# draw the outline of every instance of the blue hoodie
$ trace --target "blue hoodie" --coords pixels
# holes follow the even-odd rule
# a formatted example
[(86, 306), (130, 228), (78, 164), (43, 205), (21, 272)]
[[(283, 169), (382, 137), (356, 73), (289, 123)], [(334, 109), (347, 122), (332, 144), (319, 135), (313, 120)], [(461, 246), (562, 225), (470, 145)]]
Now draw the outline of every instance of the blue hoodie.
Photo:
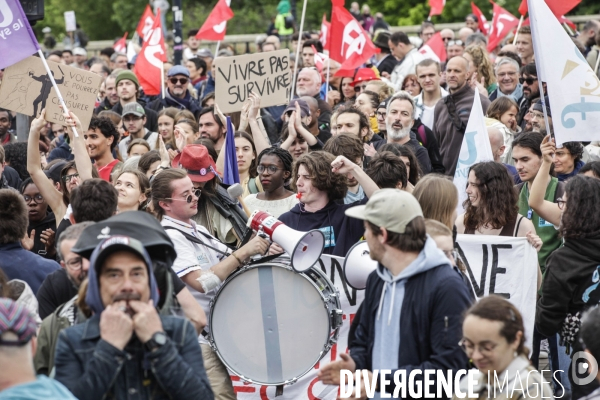
[(393, 276), (390, 271), (381, 264), (378, 264), (377, 273), (384, 284), (375, 321), (375, 338), (372, 356), (374, 369), (389, 369), (394, 370), (398, 368), (398, 353), (400, 349), (400, 323), (402, 306), (404, 298), (406, 281), (413, 276), (447, 263), (449, 269), (453, 268), (442, 251), (438, 249), (434, 240), (428, 237), (423, 249), (415, 260), (410, 264), (397, 276)]
[(31, 400), (35, 399), (56, 400), (77, 400), (66, 387), (59, 382), (42, 375), (39, 375), (35, 381), (13, 386), (0, 392), (0, 400)]

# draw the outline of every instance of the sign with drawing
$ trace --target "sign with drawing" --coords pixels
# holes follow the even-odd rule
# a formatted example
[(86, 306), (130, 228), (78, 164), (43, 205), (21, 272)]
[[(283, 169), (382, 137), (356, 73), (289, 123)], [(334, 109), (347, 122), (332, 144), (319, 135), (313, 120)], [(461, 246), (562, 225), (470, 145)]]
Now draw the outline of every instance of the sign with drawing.
[[(0, 89), (0, 107), (30, 116), (38, 116), (42, 109), (46, 108), (46, 120), (53, 123), (64, 124), (64, 118), (59, 104), (59, 99), (41, 60), (37, 57), (32, 56), (18, 63), (6, 68)], [(49, 66), (65, 102), (70, 111), (79, 117), (83, 129), (86, 131), (92, 116), (100, 85), (102, 80), (101, 76), (76, 68), (48, 61)]]

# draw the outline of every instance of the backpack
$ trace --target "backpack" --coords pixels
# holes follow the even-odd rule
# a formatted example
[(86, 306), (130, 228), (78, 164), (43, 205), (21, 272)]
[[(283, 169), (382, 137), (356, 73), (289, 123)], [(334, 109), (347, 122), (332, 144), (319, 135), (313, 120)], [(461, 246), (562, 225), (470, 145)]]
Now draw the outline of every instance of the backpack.
[(288, 29), (293, 29), (295, 23), (294, 18), (292, 14), (289, 14), (284, 17), (285, 28)]

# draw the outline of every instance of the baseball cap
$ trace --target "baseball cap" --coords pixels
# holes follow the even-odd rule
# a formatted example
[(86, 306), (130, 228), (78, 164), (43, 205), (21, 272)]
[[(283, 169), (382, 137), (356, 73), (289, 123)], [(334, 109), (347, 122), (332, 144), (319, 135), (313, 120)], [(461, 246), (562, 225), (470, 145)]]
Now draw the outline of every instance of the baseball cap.
[(368, 221), (375, 225), (396, 233), (404, 233), (407, 225), (415, 218), (419, 216), (424, 217), (419, 203), (413, 195), (397, 189), (380, 189), (374, 193), (365, 205), (351, 207), (345, 211), (346, 215), (351, 217)]
[(22, 304), (19, 304), (10, 299), (2, 298), (0, 301), (0, 336), (5, 333), (10, 332), (16, 334), (17, 338), (16, 340), (5, 340), (0, 337), (0, 346), (21, 346), (28, 343), (36, 333), (37, 329), (37, 325), (30, 313)]
[(185, 169), (190, 179), (194, 182), (205, 182), (210, 180), (215, 177), (216, 165), (210, 156), (206, 147), (199, 144), (192, 144), (184, 147), (183, 151), (174, 158), (172, 162), (172, 167)]
[(47, 170), (44, 171), (44, 172), (48, 178), (52, 179), (54, 183), (59, 183), (61, 180), (61, 172), (64, 167), (67, 163), (67, 161), (60, 161), (53, 165)]
[(138, 103), (136, 102), (132, 102), (127, 104), (123, 107), (122, 116), (123, 117), (130, 114), (137, 115), (135, 116), (141, 117), (145, 116), (145, 112), (144, 108)]
[(177, 75), (183, 75), (189, 78), (190, 74), (189, 75), (189, 70), (185, 67), (180, 65), (176, 65), (169, 69), (167, 76), (170, 77)]
[(72, 50), (73, 55), (87, 56), (87, 51), (84, 49), (80, 47), (77, 47)]
[(286, 109), (285, 109), (283, 114), (287, 114), (288, 112), (292, 112), (296, 110), (296, 104), (297, 102), (300, 106), (301, 113), (301, 117), (305, 117), (310, 116), (310, 109), (306, 101), (299, 99), (292, 99)]
[(207, 57), (214, 58), (214, 56), (210, 49), (206, 48), (203, 48), (197, 51), (197, 56), (200, 57), (204, 58)]

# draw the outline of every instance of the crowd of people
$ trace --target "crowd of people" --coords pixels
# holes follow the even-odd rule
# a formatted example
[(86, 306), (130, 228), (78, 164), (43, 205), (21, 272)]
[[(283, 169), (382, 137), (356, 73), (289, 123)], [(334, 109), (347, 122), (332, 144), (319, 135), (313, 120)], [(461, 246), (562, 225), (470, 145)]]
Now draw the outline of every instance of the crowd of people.
[[(222, 42), (218, 54), (200, 46), (195, 30), (189, 31), (182, 65), (165, 64), (163, 95), (147, 97), (133, 69), (135, 61), (109, 47), (90, 59), (84, 49), (51, 52), (47, 59), (85, 69), (103, 76), (90, 127), (84, 130), (76, 113), (65, 113), (65, 125), (46, 123), (44, 110), (31, 123), (27, 143), (16, 141), (14, 112), (0, 110), (0, 399), (202, 398), (236, 399), (230, 373), (209, 342), (211, 301), (229, 276), (254, 258), (284, 253), (283, 247), (249, 231), (248, 220), (253, 211), (265, 211), (297, 231), (320, 230), (325, 238), (323, 253), (343, 257), (358, 241), (365, 240), (378, 267), (368, 279), (364, 301), (350, 327), (348, 354), (341, 351), (339, 361), (320, 363), (319, 378), (323, 384), (340, 385), (340, 370), (394, 371), (479, 369), (476, 388), (478, 398), (515, 398), (499, 382), (489, 381), (489, 371), (531, 390), (519, 398), (600, 398), (598, 381), (581, 384), (577, 378), (590, 362), (575, 356), (583, 351), (600, 361), (600, 289), (600, 214), (594, 211), (600, 202), (600, 142), (568, 142), (558, 149), (553, 138), (552, 110), (535, 61), (530, 28), (524, 25), (491, 53), (474, 14), (468, 15), (461, 31), (440, 30), (449, 59), (443, 64), (418, 52), (437, 31), (431, 22), (423, 22), (418, 38), (388, 28), (379, 14), (372, 18), (369, 7), (352, 3), (351, 12), (369, 33), (380, 52), (361, 68), (339, 76), (340, 64), (332, 60), (321, 66), (314, 58), (323, 49), (318, 32), (295, 32), (288, 1), (282, 0), (268, 36), (257, 43), (257, 52), (282, 49), (279, 36), (291, 34), (291, 51), (300, 46), (301, 58), (290, 63), (297, 73), (294, 99), (285, 105), (262, 107), (259, 94), (250, 93), (241, 111), (224, 115), (215, 101), (214, 59), (235, 56), (235, 47)], [(478, 299), (456, 245), (456, 234), (524, 237), (537, 253), (537, 301), (534, 327), (527, 327), (521, 311), (506, 299), (493, 295)], [(464, 189), (452, 183), (475, 95), (480, 98), (494, 159), (472, 165)], [(227, 116), (231, 118), (241, 196), (233, 198), (222, 180), (226, 161)], [(588, 21), (574, 40), (592, 65), (597, 60), (600, 41), (600, 21)], [(541, 354), (548, 357), (553, 373), (549, 383), (539, 371)], [(170, 243), (160, 255), (153, 250), (155, 233)], [(525, 348), (525, 331), (533, 330), (532, 349)], [(386, 390), (390, 395), (399, 385), (389, 375)], [(459, 191), (466, 193), (466, 201), (459, 205)], [(416, 384), (432, 386), (436, 385), (424, 378)], [(126, 229), (140, 223), (148, 229)]]

